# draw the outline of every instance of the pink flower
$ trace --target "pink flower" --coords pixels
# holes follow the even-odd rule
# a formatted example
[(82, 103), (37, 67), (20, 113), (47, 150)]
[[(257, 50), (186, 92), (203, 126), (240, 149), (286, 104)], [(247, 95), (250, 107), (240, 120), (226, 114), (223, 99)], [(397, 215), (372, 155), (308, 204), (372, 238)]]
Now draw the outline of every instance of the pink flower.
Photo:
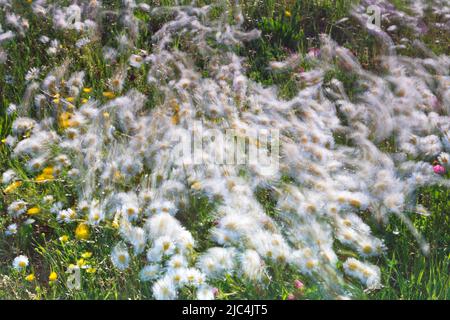
[(436, 96), (432, 96), (431, 101), (432, 106), (435, 110), (439, 110), (440, 104), (438, 98)]
[(295, 296), (291, 293), (290, 293), (287, 298), (287, 300), (295, 300)]
[(446, 168), (441, 165), (437, 164), (438, 165), (434, 165), (433, 168), (434, 172), (437, 174), (445, 174), (446, 170), (444, 169)]
[(301, 281), (296, 279), (294, 282), (294, 284), (295, 288), (300, 290), (301, 289), (305, 286), (304, 285)]
[(310, 48), (307, 53), (309, 57), (314, 58), (316, 58), (320, 56), (320, 49), (318, 48)]
[(216, 287), (215, 286), (212, 290), (214, 296), (216, 297), (218, 295), (219, 291), (220, 290)]

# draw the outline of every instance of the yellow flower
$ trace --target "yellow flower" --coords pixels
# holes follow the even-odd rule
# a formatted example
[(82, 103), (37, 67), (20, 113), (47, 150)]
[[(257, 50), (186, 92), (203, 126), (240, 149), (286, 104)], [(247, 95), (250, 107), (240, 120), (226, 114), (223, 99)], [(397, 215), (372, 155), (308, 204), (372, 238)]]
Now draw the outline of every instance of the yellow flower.
[(79, 125), (79, 124), (77, 121), (71, 120), (71, 118), (73, 114), (69, 112), (63, 112), (59, 117), (58, 122), (59, 126), (63, 129), (65, 129), (69, 127), (75, 127)]
[(77, 260), (77, 265), (78, 267), (82, 267), (86, 265), (85, 259), (81, 258)]
[(4, 193), (10, 193), (14, 192), (17, 188), (21, 186), (22, 182), (21, 181), (18, 181), (11, 183), (9, 186), (4, 189)]
[(52, 175), (53, 173), (53, 167), (49, 166), (49, 167), (44, 168), (42, 172), (42, 174), (47, 175)]
[(177, 125), (179, 123), (180, 119), (179, 115), (178, 114), (174, 114), (171, 118), (171, 120), (172, 124)]
[(64, 235), (60, 237), (59, 236), (59, 240), (64, 243), (68, 241), (69, 240), (69, 236), (65, 235)]
[(84, 252), (81, 256), (83, 257), (81, 258), (87, 259), (91, 257), (92, 256), (92, 252)]
[(86, 223), (80, 223), (77, 227), (75, 231), (76, 238), (82, 240), (86, 240), (88, 239), (90, 234), (89, 227)]
[(57, 280), (58, 278), (58, 276), (56, 272), (51, 272), (49, 276), (49, 281), (53, 282)]
[(53, 180), (54, 179), (53, 175), (43, 174), (41, 174), (37, 176), (35, 180), (37, 182), (44, 182), (49, 180)]
[(191, 186), (192, 189), (196, 190), (200, 190), (201, 188), (201, 183), (199, 181), (195, 181), (197, 182), (194, 182)]
[(86, 269), (87, 274), (88, 273), (91, 273), (92, 274), (96, 272), (98, 270), (95, 268), (91, 268), (93, 267)]
[(92, 92), (92, 88), (88, 87), (84, 87), (86, 88), (83, 88), (83, 92), (86, 93), (91, 93)]
[(287, 17), (291, 17), (291, 12), (287, 10), (285, 12), (285, 16)]
[(120, 179), (122, 175), (121, 174), (119, 170), (116, 170), (114, 173), (114, 179)]
[(35, 280), (35, 278), (34, 274), (30, 274), (26, 276), (25, 279), (26, 281), (31, 282)]
[(115, 97), (115, 93), (110, 91), (105, 91), (107, 92), (103, 92), (103, 96), (109, 99), (111, 99)]
[(27, 212), (28, 215), (35, 215), (39, 213), (40, 213), (41, 209), (40, 211), (40, 208), (36, 207), (33, 207), (27, 210)]
[(60, 122), (65, 121), (70, 119), (71, 115), (70, 113), (66, 112), (62, 112), (59, 116), (59, 120)]
[(81, 101), (83, 104), (89, 101), (88, 100), (87, 98), (83, 98)]
[(72, 102), (76, 99), (73, 97), (67, 97), (65, 100), (68, 102)]

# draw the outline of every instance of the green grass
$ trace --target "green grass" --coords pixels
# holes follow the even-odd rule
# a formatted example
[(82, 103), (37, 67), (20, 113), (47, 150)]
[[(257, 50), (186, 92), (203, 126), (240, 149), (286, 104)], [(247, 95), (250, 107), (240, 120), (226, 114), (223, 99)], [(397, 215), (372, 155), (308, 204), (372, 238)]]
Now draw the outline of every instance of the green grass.
[(422, 204), (429, 209), (430, 216), (424, 216), (416, 214), (410, 215), (415, 226), (427, 240), (430, 246), (430, 253), (426, 256), (421, 252), (420, 247), (406, 227), (398, 219), (393, 218), (386, 229), (378, 232), (379, 236), (386, 240), (387, 252), (384, 258), (380, 259), (384, 286), (381, 290), (365, 295), (360, 292), (361, 296), (372, 299), (450, 299), (450, 232), (449, 228), (450, 220), (450, 191), (438, 186), (425, 188), (418, 191), (418, 203)]
[[(75, 240), (74, 235), (76, 224), (64, 226), (50, 222), (48, 208), (42, 202), (42, 196), (49, 194), (69, 205), (73, 205), (75, 200), (68, 196), (76, 186), (55, 181), (43, 184), (28, 182), (23, 184), (14, 195), (1, 195), (0, 200), (0, 299), (146, 299), (151, 297), (150, 285), (140, 282), (135, 276), (145, 264), (145, 260), (135, 260), (127, 271), (119, 272), (113, 268), (109, 256), (111, 244), (119, 240), (111, 224), (93, 230), (89, 241)], [(372, 70), (376, 69), (377, 46), (375, 41), (352, 21), (336, 27), (335, 22), (346, 16), (352, 1), (275, 1), (271, 0), (252, 5), (251, 0), (243, 4), (248, 28), (256, 27), (262, 30), (262, 38), (254, 41), (239, 49), (239, 53), (247, 58), (249, 77), (266, 85), (280, 85), (280, 95), (289, 99), (298, 89), (291, 73), (273, 74), (267, 67), (269, 62), (283, 58), (294, 52), (304, 53), (317, 46), (319, 33), (328, 33), (339, 43), (354, 51), (364, 66)], [(417, 201), (429, 209), (431, 214), (428, 218), (411, 213), (412, 222), (430, 243), (430, 254), (424, 257), (409, 230), (393, 217), (386, 228), (372, 224), (378, 236), (386, 240), (387, 254), (375, 261), (382, 269), (384, 287), (374, 292), (364, 292), (359, 284), (348, 279), (352, 284), (350, 289), (355, 297), (363, 299), (450, 299), (450, 293), (450, 220), (450, 191), (437, 186), (417, 191)], [(9, 41), (4, 47), (9, 56), (8, 63), (0, 66), (0, 139), (9, 135), (12, 119), (4, 114), (9, 103), (20, 104), (26, 87), (24, 76), (31, 67), (57, 66), (65, 57), (70, 57), (69, 70), (86, 70), (86, 85), (95, 89), (90, 95), (102, 99), (101, 95), (106, 89), (105, 79), (111, 76), (111, 68), (101, 57), (101, 47), (112, 43), (121, 30), (113, 21), (99, 40), (80, 50), (74, 47), (75, 36), (69, 32), (56, 32), (51, 29), (49, 20), (32, 17), (28, 4), (23, 1), (14, 1), (15, 8), (30, 20), (30, 31), (19, 41)], [(220, 290), (219, 299), (286, 299), (290, 293), (298, 298), (319, 299), (325, 297), (317, 285), (288, 267), (270, 264), (271, 280), (256, 286), (234, 276), (216, 284)], [(199, 241), (200, 248), (209, 246), (208, 231), (214, 223), (208, 213), (218, 204), (192, 194), (191, 207), (183, 209), (183, 222)], [(11, 221), (6, 213), (7, 203), (19, 196), (30, 203), (40, 205), (46, 213), (38, 217), (34, 227), (22, 225), (16, 237), (6, 237), (3, 231)], [(92, 257), (85, 260), (97, 272), (89, 273), (82, 268), (82, 290), (67, 289), (65, 269), (70, 264), (77, 264), (85, 252), (92, 252)], [(146, 85), (146, 67), (129, 73), (124, 91), (133, 86), (149, 96), (148, 108), (161, 101), (156, 88)], [(23, 280), (25, 275), (11, 269), (11, 260), (20, 253), (28, 255), (37, 280), (29, 283)], [(421, 38), (436, 54), (448, 52), (446, 41), (449, 35), (442, 31), (431, 30)], [(358, 95), (361, 89), (354, 76), (336, 68), (327, 75), (327, 79), (336, 78), (342, 81), (350, 98)], [(12, 167), (26, 180), (33, 178), (26, 173), (19, 161), (12, 159), (5, 145), (0, 144), (0, 173)], [(142, 30), (137, 46), (148, 49), (151, 35), (163, 21), (152, 21), (145, 12), (138, 12), (138, 18), (150, 26)], [(41, 34), (50, 34), (61, 40), (62, 50), (57, 56), (51, 57), (45, 53), (46, 46), (36, 41)], [(269, 215), (276, 218), (274, 203), (269, 190), (258, 190), (257, 197)], [(297, 278), (305, 282), (305, 291), (295, 291), (292, 280)], [(52, 285), (47, 279), (51, 271), (56, 271), (60, 279)], [(181, 298), (192, 298), (194, 294), (187, 289), (181, 293)], [(102, 3), (118, 7), (118, 0), (109, 0)], [(407, 10), (403, 1), (394, 1), (398, 7)], [(58, 238), (69, 235), (69, 242), (63, 243)], [(429, 13), (428, 21), (440, 21)], [(415, 54), (411, 47), (402, 54)], [(4, 13), (0, 11), (0, 22), (4, 19)], [(412, 31), (404, 30), (409, 36)], [(46, 67), (43, 71), (51, 71)]]

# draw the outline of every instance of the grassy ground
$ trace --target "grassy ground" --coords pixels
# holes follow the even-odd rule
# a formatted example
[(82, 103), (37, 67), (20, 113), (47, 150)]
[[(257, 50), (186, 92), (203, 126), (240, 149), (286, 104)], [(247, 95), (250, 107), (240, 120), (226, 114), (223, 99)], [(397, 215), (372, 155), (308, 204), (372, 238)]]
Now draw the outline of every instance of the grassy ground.
[[(74, 187), (63, 182), (54, 181), (43, 184), (26, 182), (13, 194), (0, 196), (0, 298), (50, 299), (63, 298), (86, 299), (143, 299), (151, 297), (151, 287), (137, 279), (136, 275), (145, 262), (134, 261), (132, 267), (124, 272), (113, 271), (109, 257), (110, 244), (116, 242), (117, 235), (112, 225), (102, 226), (101, 230), (93, 230), (89, 241), (81, 241), (74, 238), (75, 225), (63, 226), (49, 220), (49, 215), (43, 214), (36, 218), (38, 222), (32, 226), (22, 225), (16, 237), (6, 237), (3, 231), (11, 221), (6, 212), (6, 205), (18, 194), (30, 204), (39, 204), (44, 210), (49, 208), (42, 204), (43, 196), (51, 194), (58, 200), (74, 204), (69, 194)], [(248, 27), (256, 27), (263, 31), (262, 38), (239, 49), (241, 54), (248, 58), (248, 73), (250, 77), (267, 85), (276, 84), (281, 87), (280, 94), (286, 97), (292, 96), (298, 89), (289, 73), (275, 75), (266, 70), (269, 61), (282, 58), (295, 51), (305, 52), (318, 45), (318, 33), (328, 33), (341, 44), (353, 50), (366, 68), (376, 70), (377, 44), (351, 20), (338, 27), (334, 23), (347, 15), (351, 1), (274, 1), (270, 0), (255, 4), (250, 1), (243, 3)], [(355, 297), (363, 299), (450, 299), (450, 293), (450, 220), (450, 191), (435, 186), (417, 192), (417, 202), (430, 209), (431, 216), (411, 215), (413, 223), (429, 242), (431, 247), (429, 256), (422, 255), (413, 237), (401, 222), (393, 218), (385, 229), (373, 222), (373, 228), (380, 237), (386, 240), (388, 250), (385, 256), (375, 261), (382, 269), (384, 288), (373, 292), (366, 292), (355, 282), (349, 289)], [(80, 50), (74, 47), (75, 35), (67, 32), (56, 35), (49, 22), (29, 15), (29, 5), (24, 1), (15, 1), (16, 10), (30, 19), (30, 30), (21, 41), (9, 41), (5, 47), (10, 57), (6, 65), (0, 65), (0, 138), (4, 139), (9, 133), (12, 121), (4, 112), (9, 103), (20, 103), (25, 90), (24, 74), (32, 67), (42, 67), (45, 73), (66, 58), (70, 58), (70, 70), (87, 70), (86, 83), (94, 91), (83, 95), (103, 99), (102, 94), (106, 87), (105, 80), (112, 72), (101, 57), (101, 50), (120, 30), (113, 20), (99, 41)], [(325, 296), (315, 284), (289, 268), (270, 265), (273, 276), (271, 281), (259, 287), (232, 276), (224, 284), (217, 284), (220, 292), (218, 298), (229, 299), (247, 298), (286, 299), (291, 292), (299, 299), (318, 299)], [(203, 244), (207, 244), (206, 232), (212, 223), (208, 214), (213, 205), (204, 199), (195, 199), (183, 214), (187, 217), (195, 215), (196, 219), (186, 219), (187, 226)], [(150, 97), (148, 106), (152, 108), (159, 100), (157, 91), (146, 83), (145, 68), (128, 75), (127, 83)], [(32, 271), (37, 279), (30, 282), (24, 280), (25, 275), (11, 269), (11, 260), (20, 253), (26, 254), (32, 262)], [(0, 172), (13, 167), (25, 181), (30, 180), (21, 163), (11, 158), (5, 144), (0, 144)], [(67, 289), (65, 270), (70, 263), (82, 266), (82, 290)], [(450, 35), (432, 30), (422, 38), (436, 54), (446, 52), (445, 40)], [(37, 41), (41, 34), (52, 34), (61, 40), (62, 51), (56, 56), (50, 57), (45, 52), (46, 47)], [(147, 14), (138, 11), (139, 18), (151, 25), (142, 31), (138, 47), (148, 48), (149, 36), (161, 21), (150, 21)], [(331, 75), (343, 81), (350, 97), (358, 95), (358, 89), (353, 78), (337, 68)], [(297, 292), (292, 281), (296, 277), (305, 283), (305, 291)], [(270, 198), (262, 192), (260, 199), (269, 213), (271, 209)], [(58, 274), (60, 281), (48, 282), (48, 276), (53, 271)], [(103, 1), (104, 5), (117, 6), (118, 1)], [(180, 296), (191, 299), (193, 293), (186, 291)], [(60, 241), (62, 236), (68, 236), (68, 242)], [(403, 6), (404, 2), (396, 0), (396, 5)], [(5, 19), (0, 11), (0, 22)], [(404, 54), (414, 54), (406, 49)], [(436, 19), (430, 13), (429, 20)], [(93, 253), (90, 258), (85, 252)]]

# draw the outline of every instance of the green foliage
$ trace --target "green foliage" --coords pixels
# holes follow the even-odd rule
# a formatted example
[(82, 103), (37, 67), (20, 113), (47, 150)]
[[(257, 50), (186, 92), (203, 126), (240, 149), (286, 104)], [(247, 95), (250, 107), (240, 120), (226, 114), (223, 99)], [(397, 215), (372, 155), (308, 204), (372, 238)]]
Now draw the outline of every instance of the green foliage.
[[(2, 142), (0, 148), (0, 172), (13, 167), (26, 182), (16, 191), (29, 202), (41, 206), (43, 211), (35, 225), (21, 225), (15, 237), (5, 237), (4, 230), (11, 221), (6, 213), (6, 205), (11, 199), (6, 195), (0, 196), (0, 298), (51, 299), (146, 299), (151, 297), (151, 287), (135, 277), (146, 261), (134, 261), (129, 269), (123, 272), (113, 269), (109, 256), (111, 244), (117, 241), (116, 233), (111, 225), (104, 226), (102, 231), (94, 229), (89, 241), (75, 240), (74, 235), (76, 223), (65, 226), (49, 223), (49, 207), (42, 204), (42, 198), (49, 194), (69, 205), (73, 205), (75, 200), (66, 195), (76, 186), (54, 181), (40, 185), (32, 182), (19, 161), (11, 158), (9, 150)], [(347, 15), (349, 7), (354, 1), (299, 1), (244, 1), (243, 6), (248, 28), (256, 27), (262, 31), (262, 37), (237, 50), (247, 58), (249, 77), (266, 85), (277, 84), (280, 88), (280, 95), (286, 98), (292, 97), (300, 88), (290, 72), (275, 74), (268, 69), (269, 62), (282, 59), (295, 52), (304, 54), (311, 48), (318, 46), (318, 34), (329, 33), (336, 41), (354, 51), (363, 66), (376, 71), (377, 42), (351, 21), (336, 26), (336, 22)], [(450, 230), (450, 191), (438, 186), (418, 191), (417, 201), (430, 209), (431, 216), (410, 215), (415, 226), (431, 244), (429, 256), (423, 255), (413, 237), (402, 223), (393, 217), (386, 228), (378, 228), (379, 237), (386, 239), (387, 254), (377, 262), (382, 268), (384, 288), (374, 292), (365, 292), (357, 282), (351, 288), (354, 297), (365, 299), (450, 299)], [(42, 67), (45, 72), (51, 71), (44, 66), (57, 65), (64, 57), (71, 56), (69, 70), (86, 70), (86, 84), (93, 88), (92, 97), (100, 98), (106, 87), (105, 79), (111, 76), (111, 68), (102, 58), (102, 47), (112, 43), (118, 34), (117, 22), (113, 20), (103, 32), (101, 38), (81, 49), (75, 48), (75, 34), (52, 30), (50, 21), (36, 18), (24, 1), (14, 1), (17, 11), (30, 18), (30, 29), (20, 41), (9, 41), (5, 47), (8, 53), (8, 62), (0, 67), (0, 139), (4, 139), (10, 132), (13, 119), (4, 113), (10, 103), (20, 104), (25, 90), (25, 74), (32, 67)], [(247, 282), (238, 276), (228, 276), (225, 282), (217, 282), (220, 299), (286, 299), (290, 293), (299, 298), (319, 299), (323, 297), (316, 284), (298, 274), (291, 268), (281, 265), (269, 265), (270, 275), (259, 285)], [(214, 224), (210, 214), (221, 200), (204, 198), (192, 193), (189, 207), (182, 210), (180, 221), (194, 234), (200, 249), (210, 246), (209, 231)], [(129, 72), (125, 91), (132, 86), (149, 96), (148, 109), (162, 101), (157, 88), (147, 85), (145, 75), (147, 71), (143, 68)], [(333, 78), (342, 81), (349, 97), (353, 98), (363, 91), (355, 76), (336, 67), (325, 76), (325, 84)], [(85, 252), (92, 252), (92, 257), (84, 259), (89, 268), (82, 269), (82, 290), (68, 290), (66, 268), (71, 264), (82, 264), (80, 260)], [(436, 29), (426, 33), (422, 38), (435, 54), (448, 53), (448, 32)], [(151, 48), (151, 34), (163, 23), (144, 12), (137, 11), (136, 16), (149, 27), (142, 30), (138, 43), (140, 48)], [(11, 260), (19, 254), (27, 254), (31, 262), (31, 270), (37, 279), (29, 283), (24, 280), (25, 274), (11, 269)], [(62, 39), (62, 50), (57, 56), (46, 55), (46, 46), (37, 40), (43, 34), (53, 34), (54, 38)], [(259, 189), (256, 196), (268, 214), (276, 220), (275, 202), (269, 190)], [(303, 291), (296, 290), (290, 279), (300, 279), (306, 284)], [(116, 9), (121, 3), (116, 0), (103, 0), (104, 4)], [(52, 284), (47, 278), (52, 270), (58, 274), (58, 280)], [(443, 19), (428, 13), (429, 22), (439, 22)], [(394, 1), (398, 8), (408, 11), (404, 1)], [(409, 46), (402, 54), (416, 54)], [(192, 292), (185, 291), (182, 297), (193, 298)], [(171, 1), (163, 0), (160, 5), (169, 5)], [(69, 236), (66, 243), (59, 239), (64, 236)], [(4, 21), (4, 12), (0, 12), (0, 21)], [(309, 65), (303, 65), (304, 69), (308, 71)], [(412, 33), (402, 29), (400, 33)]]

